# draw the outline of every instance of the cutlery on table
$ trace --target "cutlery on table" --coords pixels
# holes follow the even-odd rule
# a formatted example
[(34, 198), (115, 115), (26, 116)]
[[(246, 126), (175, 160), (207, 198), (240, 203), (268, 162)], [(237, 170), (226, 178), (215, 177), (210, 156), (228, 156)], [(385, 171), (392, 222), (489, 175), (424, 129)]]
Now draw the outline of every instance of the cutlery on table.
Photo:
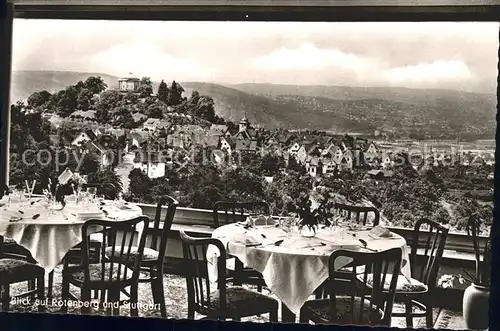
[(369, 250), (373, 252), (377, 252), (379, 251), (368, 247), (367, 246), (367, 242), (365, 240), (361, 239), (359, 239), (359, 241), (362, 245), (363, 248)]
[(280, 240), (266, 244), (263, 244), (255, 245), (255, 247), (261, 247), (274, 246), (272, 245), (276, 246), (280, 246), (283, 242), (285, 240)]

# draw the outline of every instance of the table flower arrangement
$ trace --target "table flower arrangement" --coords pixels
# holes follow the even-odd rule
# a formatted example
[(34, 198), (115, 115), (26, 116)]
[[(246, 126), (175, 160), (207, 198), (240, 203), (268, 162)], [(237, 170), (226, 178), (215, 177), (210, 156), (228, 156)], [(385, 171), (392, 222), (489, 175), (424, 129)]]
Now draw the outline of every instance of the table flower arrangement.
[[(46, 197), (50, 203), (59, 204), (61, 209), (65, 207), (66, 203), (65, 198), (65, 187), (69, 182), (73, 176), (73, 173), (67, 167), (59, 176), (54, 182), (50, 177), (48, 183), (47, 189), (44, 189), (43, 192)], [(59, 209), (59, 207), (54, 207), (54, 209)]]
[(320, 224), (331, 225), (331, 219), (333, 215), (332, 208), (333, 210), (333, 203), (328, 195), (324, 196), (319, 202), (318, 206), (315, 208), (312, 207), (312, 202), (308, 195), (304, 194), (295, 201), (295, 210), (300, 220), (299, 230), (302, 235), (306, 237), (311, 237), (315, 236), (317, 229)]

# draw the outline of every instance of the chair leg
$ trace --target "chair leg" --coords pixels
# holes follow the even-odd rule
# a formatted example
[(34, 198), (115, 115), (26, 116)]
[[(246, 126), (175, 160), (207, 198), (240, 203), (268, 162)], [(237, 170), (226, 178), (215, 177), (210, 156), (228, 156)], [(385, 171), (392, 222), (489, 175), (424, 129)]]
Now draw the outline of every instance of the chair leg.
[(323, 286), (320, 286), (319, 288), (314, 291), (315, 299), (317, 299), (317, 300), (322, 298), (323, 294)]
[(51, 271), (48, 276), (48, 286), (47, 297), (48, 299), (52, 299), (53, 297), (53, 289), (54, 275), (54, 271)]
[(309, 324), (307, 323), (309, 323), (309, 319), (305, 310), (305, 309), (302, 308), (300, 311), (299, 316), (299, 323)]
[(188, 311), (187, 318), (190, 319), (194, 319), (195, 317), (195, 311), (192, 307), (192, 305), (188, 303)]
[[(43, 272), (37, 279), (37, 297), (40, 302), (43, 302), (45, 298), (45, 275)], [(45, 306), (44, 304), (39, 304), (38, 307), (38, 311), (40, 312), (44, 312), (46, 307)]]
[(235, 258), (234, 257), (235, 261), (233, 285), (236, 286), (242, 286), (242, 274), (243, 264), (239, 259)]
[(161, 269), (157, 272), (156, 279), (153, 279), (153, 282), (156, 282), (156, 294), (157, 300), (160, 306), (160, 311), (163, 318), (167, 318), (167, 313), (165, 299), (164, 282), (163, 273)]
[(138, 317), (138, 284), (135, 284), (131, 286), (130, 297), (130, 313), (131, 317)]
[(430, 302), (426, 304), (426, 328), (430, 329), (434, 327), (433, 308), (432, 302), (431, 304)]
[[(111, 298), (112, 298), (111, 301), (113, 304), (113, 316), (119, 316), (120, 314), (120, 304), (119, 306), (120, 300), (120, 292), (121, 292), (119, 288), (117, 288), (110, 291), (112, 293)], [(115, 304), (117, 304), (117, 307), (114, 307)]]
[(269, 322), (273, 323), (277, 323), (278, 321), (278, 306), (276, 306), (276, 309), (271, 310), (269, 313)]
[(107, 305), (106, 308), (106, 314), (108, 315), (112, 315), (112, 306), (111, 304), (113, 300), (113, 296), (111, 288), (106, 290), (102, 290), (101, 292), (102, 298)]
[(31, 291), (35, 290), (36, 286), (36, 284), (34, 280), (30, 280), (26, 283), (28, 283), (28, 290)]
[[(61, 296), (63, 301), (69, 299), (70, 295), (70, 285), (63, 272), (62, 283)], [(61, 308), (61, 310), (60, 311), (65, 314), (66, 314), (68, 310), (68, 306), (64, 304)]]
[(10, 311), (9, 310), (10, 300), (10, 285), (7, 283), (3, 283), (5, 284), (0, 284), (0, 288), (3, 289), (3, 295), (1, 298), (1, 311), (6, 312)]
[[(90, 304), (91, 298), (91, 290), (87, 288), (82, 287), (81, 290), (81, 301), (85, 303), (85, 302), (89, 302)], [(83, 305), (81, 309), (81, 314), (84, 315), (90, 315), (91, 313), (91, 308), (89, 304), (86, 308), (86, 305)]]
[(412, 305), (412, 304), (411, 300), (407, 300), (405, 303), (405, 310), (406, 324), (407, 328), (413, 328)]

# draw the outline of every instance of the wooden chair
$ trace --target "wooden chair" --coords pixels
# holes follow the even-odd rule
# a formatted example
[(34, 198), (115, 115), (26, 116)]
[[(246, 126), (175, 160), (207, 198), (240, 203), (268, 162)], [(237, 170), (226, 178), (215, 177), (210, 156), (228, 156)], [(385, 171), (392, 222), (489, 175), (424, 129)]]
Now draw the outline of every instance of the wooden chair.
[[(130, 286), (130, 310), (131, 316), (138, 316), (137, 304), (138, 300), (138, 282), (140, 274), (140, 262), (143, 256), (149, 220), (145, 215), (130, 220), (121, 222), (101, 220), (90, 220), (84, 223), (82, 230), (83, 234), (82, 251), (83, 263), (78, 266), (69, 266), (63, 270), (62, 300), (78, 300), (70, 294), (70, 284), (79, 287), (81, 291), (80, 301), (91, 302), (91, 291), (96, 291), (101, 294), (100, 303), (102, 307), (106, 298), (110, 302), (122, 304), (120, 293)], [(91, 263), (89, 258), (90, 246), (89, 235), (97, 229), (104, 233), (104, 241), (100, 251), (100, 263)], [(108, 243), (112, 248), (111, 255), (119, 257), (115, 260), (106, 260)], [(119, 308), (108, 307), (107, 312), (119, 316)], [(90, 305), (84, 305), (81, 310), (84, 315), (90, 313)], [(63, 306), (62, 312), (67, 313), (67, 307)], [(122, 239), (118, 241), (118, 232)], [(133, 269), (130, 268), (133, 260)], [(133, 247), (138, 247), (134, 252)]]
[[(167, 317), (167, 313), (165, 301), (164, 286), (163, 267), (166, 251), (168, 239), (175, 215), (176, 210), (179, 204), (176, 200), (168, 196), (164, 196), (159, 201), (157, 205), (155, 219), (153, 223), (154, 226), (151, 232), (151, 241), (146, 243), (142, 259), (140, 262), (140, 271), (148, 274), (148, 278), (139, 278), (139, 283), (150, 283), (151, 285), (154, 303), (160, 305), (161, 317)], [(112, 254), (112, 247), (106, 248), (107, 258), (116, 260), (120, 257)], [(167, 210), (162, 223), (161, 221), (162, 207), (167, 205)], [(132, 256), (139, 251), (138, 247), (133, 247), (131, 251)]]
[[(10, 285), (26, 281), (28, 282), (28, 291), (14, 296), (16, 298), (34, 297), (35, 296), (42, 301), (45, 299), (45, 271), (43, 268), (32, 261), (31, 255), (28, 256), (20, 254), (10, 253), (4, 251), (4, 237), (0, 236), (0, 300), (1, 304), (0, 306), (2, 311), (8, 311), (11, 300), (10, 291)], [(43, 305), (39, 305), (38, 308), (39, 312), (43, 312), (44, 308)]]
[(270, 207), (268, 203), (263, 201), (243, 202), (218, 201), (214, 204), (213, 209), (213, 227), (217, 228), (225, 224), (235, 223), (241, 221), (245, 221), (246, 217), (251, 214), (255, 214), (270, 215)]
[[(97, 195), (102, 194), (109, 200), (114, 200), (117, 196), (116, 188), (113, 184), (109, 183), (88, 183), (83, 185), (84, 188), (95, 187), (97, 190)], [(91, 260), (98, 264), (99, 261), (99, 252), (102, 246), (103, 242), (103, 238), (102, 233), (93, 233), (90, 237), (90, 243), (91, 251), (93, 252)], [(83, 262), (80, 260), (81, 256), (80, 252), (82, 248), (82, 244), (80, 243), (69, 251), (65, 257), (62, 264), (66, 267), (72, 262), (78, 261), (77, 263)], [(53, 296), (54, 271), (51, 271), (48, 276), (48, 291), (47, 296), (50, 300)]]
[(351, 205), (336, 203), (334, 209), (338, 211), (341, 215), (345, 215), (347, 218), (352, 219), (355, 217), (357, 223), (365, 226), (368, 224), (369, 216), (371, 215), (373, 216), (371, 224), (373, 226), (379, 225), (380, 219), (380, 213), (378, 209), (374, 207), (368, 206), (363, 206)]
[[(263, 201), (245, 202), (239, 202), (219, 201), (214, 204), (213, 211), (213, 227), (216, 228), (224, 224), (234, 223), (245, 220), (248, 215), (255, 214), (270, 215), (270, 208), (269, 204)], [(231, 265), (234, 260), (234, 266), (229, 266), (227, 273), (228, 277), (233, 278), (233, 285), (240, 286), (244, 283), (249, 284), (256, 285), (259, 292), (262, 292), (262, 288), (265, 283), (260, 273), (250, 268), (244, 267), (242, 263), (236, 258), (230, 260)]]
[[(390, 278), (389, 273), (398, 274), (401, 266), (402, 251), (399, 247), (389, 250), (375, 253), (341, 250), (332, 253), (329, 260), (329, 270), (330, 280), (334, 280), (336, 274), (335, 270), (337, 265), (348, 259), (352, 260), (351, 264), (353, 268), (350, 274), (349, 291), (347, 295), (339, 295), (334, 282), (330, 281), (325, 284), (325, 289), (328, 294), (326, 298), (307, 301), (301, 309), (299, 322), (304, 323), (311, 321), (316, 324), (338, 324), (380, 326), (390, 326), (392, 312), (397, 282), (397, 278)], [(361, 266), (363, 267), (362, 275), (363, 285), (358, 283), (357, 278)], [(370, 288), (366, 287), (368, 283), (372, 284)]]
[[(378, 209), (374, 207), (368, 206), (363, 206), (351, 205), (336, 203), (334, 207), (335, 210), (342, 215), (350, 219), (355, 218), (355, 222), (363, 226), (367, 225), (369, 220), (369, 216), (372, 215), (371, 221), (371, 225), (375, 226), (379, 225), (380, 219), (380, 213)], [(351, 270), (350, 266), (336, 271), (336, 282), (339, 283), (338, 286), (342, 286), (342, 282), (348, 282), (349, 280), (348, 276)], [(315, 291), (315, 295), (317, 299), (324, 297), (325, 293), (322, 285)]]
[(188, 269), (186, 274), (188, 297), (188, 319), (194, 319), (196, 312), (206, 316), (206, 319), (210, 319), (223, 320), (230, 319), (238, 321), (243, 317), (251, 316), (269, 313), (269, 318), (270, 322), (277, 322), (278, 318), (278, 301), (260, 293), (248, 290), (238, 286), (227, 286), (227, 279), (224, 277), (218, 277), (215, 291), (211, 291), (211, 283), (208, 278), (207, 257), (206, 258), (207, 250), (210, 245), (217, 247), (220, 253), (217, 264), (218, 275), (223, 275), (226, 271), (226, 251), (223, 244), (218, 240), (214, 238), (194, 238), (187, 235), (181, 229), (180, 234), (182, 242), (184, 259)]
[[(411, 243), (410, 264), (412, 277), (409, 282), (403, 275), (398, 274), (398, 282), (396, 290), (396, 301), (405, 303), (405, 312), (401, 313), (397, 312), (392, 313), (394, 317), (406, 317), (407, 328), (413, 328), (413, 318), (426, 317), (426, 328), (432, 328), (434, 324), (433, 315), (433, 293), (436, 287), (437, 278), (447, 236), (449, 230), (445, 227), (436, 222), (426, 219), (417, 220), (413, 233)], [(417, 261), (420, 248), (423, 252), (422, 261)], [(422, 229), (422, 227), (428, 227), (427, 231)], [(416, 308), (421, 311), (412, 311)], [(420, 264), (420, 268), (416, 267)]]
[[(485, 273), (483, 270), (480, 270), (481, 266), (485, 265), (486, 263), (490, 264), (491, 262), (492, 252), (491, 247), (492, 233), (491, 228), (489, 232), (489, 237), (484, 246), (481, 248), (480, 239), (480, 224), (484, 221), (474, 216), (468, 219), (466, 230), (468, 236), (472, 242), (475, 255), (475, 263), (476, 261), (475, 275), (482, 274), (484, 279), (480, 279), (477, 281), (483, 282), (489, 280), (490, 275)], [(468, 275), (470, 279), (476, 278), (467, 271), (465, 269), (464, 272)]]

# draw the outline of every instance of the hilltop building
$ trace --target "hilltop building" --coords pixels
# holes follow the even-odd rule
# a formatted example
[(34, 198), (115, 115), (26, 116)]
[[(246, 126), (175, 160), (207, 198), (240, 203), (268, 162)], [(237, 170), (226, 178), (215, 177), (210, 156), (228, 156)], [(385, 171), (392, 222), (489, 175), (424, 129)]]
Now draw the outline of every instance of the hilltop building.
[(119, 91), (124, 92), (138, 92), (140, 85), (140, 79), (136, 77), (135, 78), (131, 72), (127, 77), (123, 77), (118, 79), (119, 89)]

